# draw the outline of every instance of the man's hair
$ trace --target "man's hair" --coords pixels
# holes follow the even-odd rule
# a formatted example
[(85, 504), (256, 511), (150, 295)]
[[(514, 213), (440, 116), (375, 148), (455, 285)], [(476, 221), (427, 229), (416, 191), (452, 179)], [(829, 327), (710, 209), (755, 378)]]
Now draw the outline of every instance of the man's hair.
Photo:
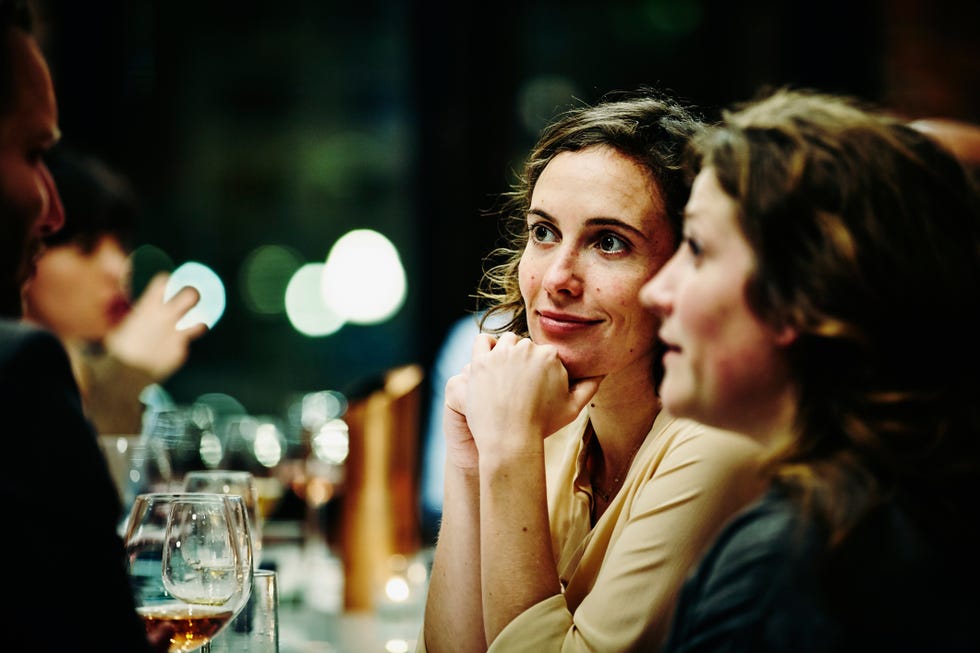
[(13, 81), (13, 67), (8, 37), (11, 30), (15, 29), (30, 33), (33, 28), (33, 17), (29, 4), (24, 0), (0, 0), (0, 115), (7, 115), (12, 109), (15, 96)]

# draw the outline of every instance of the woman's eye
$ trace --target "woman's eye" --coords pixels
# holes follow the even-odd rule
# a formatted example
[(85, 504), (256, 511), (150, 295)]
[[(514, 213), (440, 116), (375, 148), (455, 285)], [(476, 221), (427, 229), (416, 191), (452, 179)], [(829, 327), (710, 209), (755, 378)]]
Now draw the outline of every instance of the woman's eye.
[(700, 256), (702, 252), (702, 248), (700, 244), (697, 240), (689, 236), (684, 238), (684, 243), (689, 250), (692, 256), (696, 258)]
[(529, 229), (531, 237), (534, 241), (545, 243), (558, 241), (555, 232), (549, 227), (541, 223), (537, 223), (530, 225)]
[(624, 239), (612, 233), (606, 233), (601, 235), (597, 242), (599, 249), (607, 253), (616, 253), (624, 251), (629, 248), (628, 242)]

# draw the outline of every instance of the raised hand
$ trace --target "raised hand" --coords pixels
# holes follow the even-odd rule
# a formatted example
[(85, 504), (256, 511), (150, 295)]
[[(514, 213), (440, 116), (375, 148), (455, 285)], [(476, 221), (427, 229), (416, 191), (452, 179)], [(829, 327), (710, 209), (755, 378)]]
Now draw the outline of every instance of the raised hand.
[(178, 330), (176, 324), (199, 301), (199, 293), (192, 287), (185, 287), (168, 301), (164, 302), (164, 293), (169, 274), (159, 272), (152, 280), (131, 311), (105, 339), (106, 349), (124, 363), (142, 369), (159, 381), (165, 380), (185, 363), (188, 355), (190, 342), (207, 332), (207, 327), (202, 323)]
[(458, 468), (476, 471), (479, 457), (475, 442), (467, 424), (465, 412), (466, 392), (468, 380), (469, 367), (468, 363), (460, 373), (451, 377), (447, 382), (444, 393), (445, 399), (443, 414), (443, 428), (446, 441), (447, 459)]
[(537, 344), (508, 332), (495, 341), (488, 336), (479, 336), (474, 343), (472, 360), (467, 371), (465, 410), (466, 423), (482, 454), (486, 446), (511, 448), (511, 453), (527, 446), (538, 448), (542, 439), (573, 420), (597, 390), (601, 379), (582, 379), (571, 385), (566, 370), (554, 346)]

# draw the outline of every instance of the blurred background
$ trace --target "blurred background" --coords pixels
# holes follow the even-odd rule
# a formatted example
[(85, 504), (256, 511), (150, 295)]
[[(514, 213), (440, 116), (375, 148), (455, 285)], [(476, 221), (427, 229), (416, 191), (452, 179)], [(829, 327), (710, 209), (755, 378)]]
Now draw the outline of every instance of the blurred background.
[[(518, 3), (428, 3), (409, 0), (282, 0), (272, 3), (169, 0), (40, 1), (40, 38), (53, 69), (65, 143), (101, 157), (132, 180), (145, 206), (134, 259), (137, 295), (153, 271), (195, 261), (216, 272), (227, 294), (224, 311), (212, 332), (194, 343), (188, 363), (165, 386), (177, 402), (189, 403), (205, 393), (226, 393), (251, 413), (281, 414), (299, 394), (328, 390), (350, 393), (395, 366), (416, 362), (427, 369), (451, 322), (475, 307), (472, 294), (499, 232), (491, 211), (545, 122), (558, 111), (581, 101), (592, 102), (608, 91), (650, 85), (669, 91), (714, 117), (719, 107), (751, 97), (762, 85), (790, 84), (855, 94), (911, 117), (944, 116), (980, 122), (980, 3), (927, 0), (723, 1), (711, 0), (528, 0)], [(343, 240), (354, 247), (330, 279), (334, 293), (352, 300), (383, 298), (382, 304), (339, 316), (315, 289), (333, 246)]]

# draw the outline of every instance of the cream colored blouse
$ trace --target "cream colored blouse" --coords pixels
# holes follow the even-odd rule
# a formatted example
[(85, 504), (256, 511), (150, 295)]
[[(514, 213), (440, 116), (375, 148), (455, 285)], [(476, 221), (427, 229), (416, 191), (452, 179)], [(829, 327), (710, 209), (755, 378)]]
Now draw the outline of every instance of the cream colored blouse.
[[(593, 529), (590, 518), (592, 490), (585, 465), (587, 409), (573, 422), (545, 440), (545, 458), (552, 539), (562, 591), (530, 608), (509, 623), (489, 648), (490, 652), (656, 651), (664, 641), (681, 584), (719, 530), (734, 513), (760, 495), (765, 486), (757, 472), (761, 446), (746, 437), (708, 427), (661, 412), (637, 454), (622, 487)], [(424, 639), (420, 634), (417, 652), (425, 652)]]

